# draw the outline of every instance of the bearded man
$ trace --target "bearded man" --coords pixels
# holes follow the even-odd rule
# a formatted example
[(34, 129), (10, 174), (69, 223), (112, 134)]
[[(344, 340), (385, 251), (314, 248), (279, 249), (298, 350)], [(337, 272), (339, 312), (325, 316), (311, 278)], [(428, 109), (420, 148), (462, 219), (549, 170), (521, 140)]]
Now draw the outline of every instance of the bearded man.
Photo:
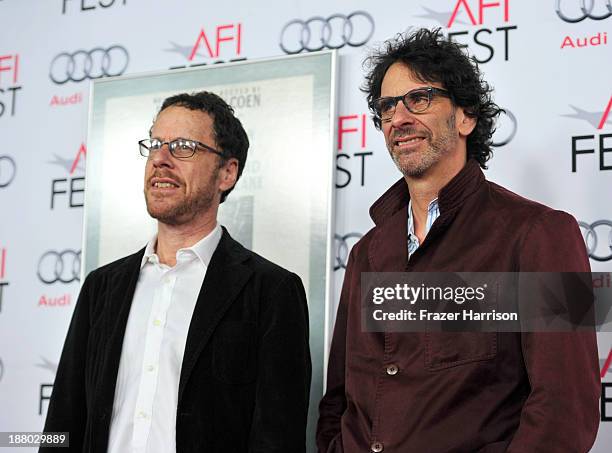
[(327, 390), (321, 402), (317, 436), (318, 453), (384, 452), (475, 453), (587, 452), (595, 440), (599, 421), (598, 403), (600, 384), (595, 332), (365, 332), (362, 326), (361, 279), (364, 272), (526, 272), (590, 272), (588, 256), (577, 222), (571, 215), (526, 199), (486, 179), (482, 170), (491, 156), (491, 139), (499, 109), (491, 98), (491, 90), (476, 65), (455, 42), (450, 41), (438, 30), (420, 29), (387, 42), (371, 56), (365, 87), (375, 126), (382, 131), (389, 152), (402, 176), (369, 210), (375, 225), (353, 248), (348, 261), (329, 358)]
[(190, 452), (304, 452), (311, 372), (308, 333), (308, 314), (304, 288), (299, 277), (239, 245), (217, 221), (218, 207), (232, 190), (244, 169), (249, 143), (246, 133), (230, 106), (213, 93), (203, 92), (173, 96), (164, 101), (147, 138), (139, 142), (140, 152), (146, 159), (144, 192), (148, 213), (157, 220), (157, 233), (142, 250), (91, 272), (84, 281), (63, 349), (45, 424), (45, 432), (68, 432), (71, 452), (147, 453)]

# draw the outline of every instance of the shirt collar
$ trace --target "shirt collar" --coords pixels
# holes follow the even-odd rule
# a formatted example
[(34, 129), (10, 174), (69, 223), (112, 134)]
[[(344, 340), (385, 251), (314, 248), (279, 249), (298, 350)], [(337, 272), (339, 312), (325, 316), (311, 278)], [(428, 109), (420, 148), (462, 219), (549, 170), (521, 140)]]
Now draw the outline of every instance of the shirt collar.
[[(189, 251), (195, 255), (205, 267), (208, 267), (215, 251), (220, 241), (222, 234), (222, 228), (218, 222), (215, 227), (210, 233), (195, 244), (193, 246), (179, 249), (176, 254), (177, 262), (179, 261), (179, 256)], [(156, 233), (147, 244), (141, 262), (140, 269), (142, 269), (147, 262), (151, 262), (155, 264), (159, 264), (159, 258), (156, 253), (157, 234)]]
[[(439, 215), (438, 198), (434, 198), (428, 205), (427, 212), (426, 227), (425, 234), (428, 233), (433, 223)], [(410, 199), (408, 207), (408, 235), (414, 235), (414, 218), (412, 208), (412, 202)]]

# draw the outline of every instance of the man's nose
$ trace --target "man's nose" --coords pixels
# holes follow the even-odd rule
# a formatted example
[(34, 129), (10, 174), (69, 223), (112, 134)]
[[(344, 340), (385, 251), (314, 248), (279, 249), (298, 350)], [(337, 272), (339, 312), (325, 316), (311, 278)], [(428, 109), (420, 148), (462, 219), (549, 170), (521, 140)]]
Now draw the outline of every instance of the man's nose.
[(154, 151), (150, 153), (149, 159), (155, 167), (166, 166), (173, 167), (173, 162), (172, 155), (169, 149), (169, 144), (163, 144), (159, 149)]
[(404, 126), (406, 124), (413, 124), (415, 121), (415, 114), (409, 111), (400, 99), (397, 104), (393, 115), (391, 119), (391, 125), (396, 128)]

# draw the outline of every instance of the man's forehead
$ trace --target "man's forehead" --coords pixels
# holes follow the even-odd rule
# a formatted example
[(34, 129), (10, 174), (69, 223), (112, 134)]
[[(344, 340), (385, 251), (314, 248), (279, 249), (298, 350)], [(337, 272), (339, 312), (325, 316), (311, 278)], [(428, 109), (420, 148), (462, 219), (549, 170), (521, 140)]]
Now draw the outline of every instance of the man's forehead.
[(413, 89), (428, 86), (443, 88), (442, 83), (426, 80), (415, 72), (409, 65), (401, 61), (397, 61), (390, 66), (384, 75), (381, 86), (381, 96), (399, 96)]
[(162, 134), (166, 135), (171, 134), (179, 135), (189, 133), (189, 134), (208, 135), (212, 133), (213, 122), (207, 113), (197, 110), (193, 110), (179, 106), (171, 106), (159, 112), (150, 130), (150, 135)]

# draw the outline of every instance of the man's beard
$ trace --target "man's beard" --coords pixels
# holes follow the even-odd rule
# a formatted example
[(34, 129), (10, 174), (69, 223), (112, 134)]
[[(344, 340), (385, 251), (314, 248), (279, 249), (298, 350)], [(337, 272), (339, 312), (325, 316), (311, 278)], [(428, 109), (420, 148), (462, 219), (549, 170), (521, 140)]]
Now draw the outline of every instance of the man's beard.
[[(202, 187), (196, 192), (174, 203), (160, 206), (155, 204), (150, 198), (149, 192), (145, 190), (145, 198), (148, 212), (150, 216), (162, 223), (170, 225), (179, 225), (184, 224), (192, 220), (199, 214), (208, 210), (212, 207), (217, 192), (215, 184), (220, 170), (217, 166), (206, 185)], [(153, 176), (164, 177), (165, 175), (156, 172)]]
[[(432, 134), (428, 131), (421, 131), (412, 127), (408, 127), (401, 129), (397, 129), (387, 144), (389, 152), (396, 166), (405, 177), (417, 178), (421, 177), (455, 147), (457, 140), (455, 132), (455, 112), (453, 111), (446, 120), (446, 129), (437, 139), (432, 141)], [(414, 151), (415, 156), (409, 157), (416, 157), (418, 161), (402, 162), (402, 154), (393, 152), (393, 144), (395, 136), (405, 136), (419, 133), (426, 133), (425, 141), (427, 146), (425, 151)]]

